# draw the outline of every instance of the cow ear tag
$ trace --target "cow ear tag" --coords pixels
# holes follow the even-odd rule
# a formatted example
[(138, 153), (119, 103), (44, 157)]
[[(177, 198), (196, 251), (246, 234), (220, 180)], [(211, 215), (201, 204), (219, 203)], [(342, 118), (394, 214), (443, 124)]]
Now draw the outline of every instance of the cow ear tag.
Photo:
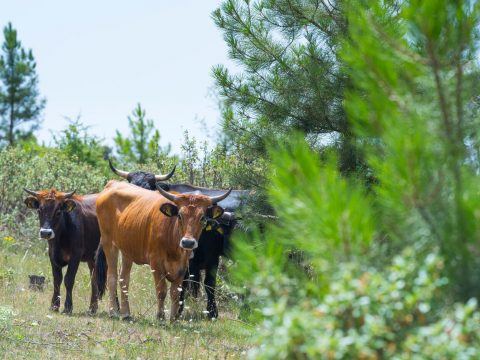
[(33, 209), (38, 209), (39, 205), (39, 203), (36, 197), (32, 196), (28, 196), (24, 201), (25, 204), (28, 208)]
[(66, 212), (71, 212), (76, 207), (76, 203), (72, 200), (70, 199), (68, 199), (64, 201), (63, 206), (63, 210)]
[(217, 205), (211, 205), (207, 210), (207, 217), (214, 219), (218, 218), (222, 216), (224, 212), (224, 209), (221, 207)]
[(178, 207), (174, 205), (169, 203), (165, 203), (160, 206), (160, 211), (165, 215), (168, 217), (172, 217), (178, 215)]

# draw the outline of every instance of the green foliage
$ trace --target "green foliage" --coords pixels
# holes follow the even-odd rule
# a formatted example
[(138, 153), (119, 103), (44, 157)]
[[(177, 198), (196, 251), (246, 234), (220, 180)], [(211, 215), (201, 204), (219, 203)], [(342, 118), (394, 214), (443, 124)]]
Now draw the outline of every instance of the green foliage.
[(480, 198), (478, 190), (478, 161), (473, 150), (478, 148), (478, 89), (475, 85), (479, 72), (475, 62), (478, 38), (479, 2), (470, 4), (446, 1), (410, 1), (395, 5), (380, 1), (351, 7), (349, 37), (345, 42), (342, 54), (350, 69), (349, 74), (357, 90), (348, 93), (346, 105), (356, 132), (362, 139), (362, 146), (377, 182), (374, 191), (383, 232), (388, 236), (388, 250), (394, 253), (407, 244), (422, 244), (427, 249), (439, 244), (455, 295), (464, 300), (478, 295), (479, 263), (475, 254), (480, 238), (477, 209)]
[(340, 53), (352, 85), (345, 98), (345, 105), (358, 147), (364, 153), (371, 181), (367, 194), (359, 184), (341, 177), (327, 150), (321, 158), (310, 152), (306, 144), (294, 139), (272, 150), (269, 197), (279, 221), (268, 227), (263, 239), (252, 246), (237, 241), (238, 277), (242, 286), (249, 288), (252, 305), (262, 317), (258, 347), (251, 355), (256, 358), (401, 359), (447, 358), (474, 359), (480, 356), (480, 313), (477, 308), (479, 274), (478, 247), (480, 236), (478, 205), (480, 201), (478, 189), (478, 87), (474, 86), (479, 74), (477, 61), (479, 2), (401, 1), (350, 2), (348, 8), (348, 36), (344, 39)]
[(458, 304), (453, 312), (445, 300), (449, 287), (445, 262), (438, 247), (431, 245), (428, 255), (419, 251), (420, 245), (404, 247), (403, 251), (384, 266), (386, 259), (377, 259), (381, 240), (375, 232), (378, 220), (375, 199), (358, 185), (340, 177), (334, 161), (321, 165), (305, 143), (297, 139), (272, 154), (272, 181), (269, 193), (279, 220), (268, 227), (263, 239), (258, 236), (254, 246), (239, 237), (235, 238), (237, 263), (233, 273), (241, 287), (248, 289), (248, 302), (262, 320), (255, 338), (257, 345), (250, 353), (251, 358), (266, 359), (316, 358), (323, 359), (342, 359), (363, 358), (367, 359), (448, 358), (477, 358), (480, 354), (480, 314), (473, 299), (465, 305)]
[[(281, 225), (275, 234), (276, 242), (284, 243), (284, 246), (307, 251), (314, 263), (318, 262), (319, 268), (323, 271), (333, 268), (339, 260), (353, 260), (356, 256), (360, 256), (368, 247), (374, 236), (374, 229), (375, 223), (371, 206), (369, 199), (362, 187), (347, 179), (342, 178), (337, 170), (334, 159), (329, 160), (323, 167), (319, 166), (319, 158), (309, 150), (302, 138), (298, 137), (293, 139), (272, 157), (272, 176), (269, 183), (269, 198)], [(294, 244), (290, 243), (292, 238), (297, 240)]]
[(236, 175), (240, 162), (239, 155), (228, 151), (223, 144), (216, 144), (212, 149), (209, 149), (209, 144), (205, 141), (199, 144), (195, 137), (191, 136), (189, 132), (185, 130), (184, 135), (184, 139), (181, 146), (181, 151), (179, 165), (179, 171), (175, 176), (177, 181), (185, 182), (199, 186), (215, 188), (227, 188), (231, 186), (242, 188), (242, 181)]
[(188, 178), (188, 182), (192, 184), (195, 182), (195, 169), (199, 161), (199, 153), (197, 147), (197, 143), (195, 137), (191, 138), (187, 130), (185, 130), (184, 135), (184, 139), (181, 146), (182, 153), (183, 157), (182, 162), (182, 167), (187, 173)]
[(341, 177), (333, 159), (325, 166), (321, 166), (318, 157), (298, 135), (281, 148), (272, 148), (272, 160), (269, 172), (271, 179), (268, 191), (270, 202), (279, 218), (270, 224), (264, 234), (255, 236), (253, 241), (240, 237), (233, 241), (236, 247), (235, 257), (238, 261), (234, 273), (240, 284), (252, 289), (251, 306), (262, 308), (268, 302), (286, 301), (289, 306), (293, 306), (300, 300), (317, 299), (328, 291), (331, 278), (338, 271), (339, 265), (345, 262), (356, 262), (360, 265), (368, 263), (371, 244), (375, 238), (375, 217), (370, 198), (362, 187), (350, 180)]
[(149, 159), (167, 155), (170, 151), (170, 145), (163, 149), (159, 146), (160, 138), (160, 132), (155, 128), (153, 120), (146, 118), (146, 112), (139, 103), (136, 108), (132, 111), (132, 116), (128, 117), (129, 128), (131, 132), (129, 136), (125, 137), (118, 131), (114, 140), (117, 148), (117, 152), (124, 162), (143, 164)]
[(61, 132), (59, 136), (54, 136), (54, 140), (56, 147), (67, 155), (72, 160), (86, 163), (93, 166), (98, 165), (103, 165), (104, 156), (109, 153), (109, 149), (102, 144), (102, 140), (95, 136), (88, 133), (88, 127), (82, 124), (79, 117), (75, 120), (69, 120), (69, 125)]
[(36, 74), (36, 64), (31, 50), (25, 51), (17, 37), (17, 31), (13, 28), (10, 22), (4, 29), (4, 42), (2, 46), (3, 53), (0, 57), (0, 146), (8, 145), (13, 146), (19, 142), (32, 139), (34, 131), (38, 129), (40, 122), (41, 113), (45, 105), (45, 99), (40, 98), (38, 88), (38, 78)]
[(12, 321), (14, 314), (13, 310), (9, 307), (1, 305), (0, 306), (0, 335), (3, 335), (11, 330), (12, 326)]
[(109, 178), (104, 175), (106, 167), (93, 167), (85, 163), (72, 161), (70, 157), (59, 150), (49, 149), (40, 154), (31, 153), (18, 148), (11, 148), (0, 151), (0, 239), (10, 236), (28, 246), (37, 243), (38, 233), (38, 218), (36, 213), (27, 209), (22, 201), (26, 196), (23, 190), (24, 187), (35, 190), (55, 188), (61, 191), (69, 191), (76, 189), (78, 194), (96, 193), (102, 190)]
[(344, 172), (356, 170), (359, 165), (353, 146), (353, 136), (343, 108), (344, 91), (348, 83), (342, 60), (338, 55), (339, 43), (347, 30), (344, 1), (338, 1), (334, 4), (311, 0), (256, 0), (252, 1), (234, 0), (225, 0), (213, 14), (214, 21), (222, 31), (229, 50), (229, 55), (241, 67), (238, 74), (233, 73), (224, 66), (215, 66), (213, 72), (221, 98), (225, 102), (224, 121), (224, 132), (231, 143), (253, 159), (259, 156), (265, 157), (268, 140), (289, 138), (293, 130), (302, 132), (313, 149), (329, 146), (338, 149), (339, 168)]
[[(423, 263), (419, 263), (412, 249), (408, 249), (393, 259), (393, 263), (382, 272), (370, 267), (363, 271), (357, 264), (344, 264), (330, 280), (330, 290), (322, 297), (304, 297), (305, 290), (283, 284), (276, 290), (266, 287), (253, 289), (254, 293), (267, 295), (267, 305), (262, 310), (265, 319), (257, 339), (259, 346), (250, 353), (252, 358), (261, 359), (408, 359), (445, 358), (456, 359), (466, 358), (473, 359), (480, 356), (480, 315), (475, 299), (464, 305), (456, 305), (455, 310), (445, 314), (439, 313), (432, 307), (439, 290), (447, 280), (441, 277), (443, 263), (438, 255), (430, 254)], [(279, 295), (281, 300), (270, 302)]]

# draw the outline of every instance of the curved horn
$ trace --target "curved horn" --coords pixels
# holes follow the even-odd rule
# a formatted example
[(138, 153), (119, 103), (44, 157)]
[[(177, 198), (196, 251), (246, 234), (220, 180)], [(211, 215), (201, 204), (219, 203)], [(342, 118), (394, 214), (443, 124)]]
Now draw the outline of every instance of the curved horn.
[(164, 197), (173, 202), (177, 201), (176, 200), (176, 196), (175, 195), (168, 192), (163, 189), (157, 183), (156, 185), (157, 189)]
[(108, 158), (109, 164), (110, 167), (113, 172), (119, 176), (124, 178), (127, 179), (129, 172), (124, 171), (116, 169), (113, 165), (113, 164), (110, 158)]
[(38, 193), (34, 191), (30, 190), (26, 188), (24, 188), (24, 191), (30, 194), (31, 195), (35, 196), (36, 198), (38, 195)]
[(158, 181), (165, 181), (171, 178), (175, 172), (176, 168), (176, 164), (171, 171), (171, 172), (166, 175), (155, 175), (155, 180)]
[(76, 189), (68, 193), (65, 193), (64, 197), (66, 198), (64, 199), (67, 199), (73, 196), (76, 191)]
[(212, 202), (212, 204), (215, 204), (225, 199), (231, 192), (233, 188), (230, 188), (225, 194), (217, 196), (211, 197), (210, 198)]

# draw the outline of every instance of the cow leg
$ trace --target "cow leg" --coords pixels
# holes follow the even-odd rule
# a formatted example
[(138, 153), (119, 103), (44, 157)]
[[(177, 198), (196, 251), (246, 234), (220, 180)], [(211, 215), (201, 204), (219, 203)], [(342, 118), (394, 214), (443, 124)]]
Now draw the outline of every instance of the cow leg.
[(190, 282), (192, 295), (195, 298), (197, 298), (200, 287), (200, 268), (197, 266), (195, 266), (191, 268), (191, 275), (193, 275), (194, 276), (190, 278)]
[(98, 306), (98, 289), (96, 283), (96, 274), (94, 270), (95, 264), (94, 260), (93, 259), (88, 261), (88, 265), (90, 273), (91, 281), (91, 297), (89, 311), (90, 314), (94, 314), (97, 312)]
[(63, 277), (62, 270), (62, 268), (56, 265), (52, 259), (51, 262), (52, 271), (53, 279), (53, 295), (51, 301), (51, 310), (58, 312), (59, 308), (60, 308), (60, 289)]
[(117, 293), (117, 280), (118, 252), (119, 254), (118, 248), (111, 245), (106, 247), (106, 242), (102, 242), (103, 249), (106, 257), (107, 263), (107, 284), (109, 291), (109, 299), (110, 305), (109, 310), (110, 316), (114, 316), (118, 314), (119, 308)]
[(177, 319), (180, 315), (179, 308), (180, 292), (182, 291), (182, 287), (181, 287), (183, 279), (183, 276), (176, 279), (176, 280), (171, 283), (170, 290), (171, 307), (170, 314), (170, 320), (171, 322)]
[(132, 266), (132, 261), (128, 259), (122, 254), (122, 264), (119, 284), (120, 284), (121, 297), (120, 310), (121, 317), (125, 320), (130, 319), (130, 311), (128, 297), (129, 281), (131, 268)]
[(185, 294), (189, 287), (189, 272), (187, 271), (184, 278), (182, 282), (182, 292), (180, 293), (179, 306), (178, 315), (182, 314), (184, 307), (185, 298)]
[(215, 298), (216, 278), (218, 266), (218, 259), (217, 262), (213, 264), (207, 264), (205, 272), (205, 291), (207, 295), (207, 309), (209, 318), (218, 318), (218, 312)]
[(165, 278), (165, 274), (162, 274), (160, 271), (156, 270), (153, 272), (158, 302), (157, 317), (158, 320), (163, 320), (165, 319), (164, 308), (164, 304), (167, 292), (167, 287)]
[(67, 314), (71, 314), (73, 309), (72, 296), (72, 292), (75, 280), (76, 274), (78, 270), (80, 259), (78, 256), (72, 256), (69, 262), (67, 270), (65, 276), (64, 282), (66, 290), (66, 296), (63, 313)]

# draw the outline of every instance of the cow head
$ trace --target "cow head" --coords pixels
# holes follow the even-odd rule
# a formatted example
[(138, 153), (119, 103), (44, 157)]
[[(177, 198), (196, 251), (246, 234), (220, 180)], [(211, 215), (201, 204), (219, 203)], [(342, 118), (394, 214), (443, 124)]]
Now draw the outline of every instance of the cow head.
[(224, 211), (222, 207), (218, 206), (217, 203), (226, 198), (232, 190), (231, 188), (223, 195), (211, 197), (205, 195), (183, 194), (173, 194), (166, 191), (157, 185), (158, 191), (166, 198), (173, 203), (165, 203), (161, 205), (160, 210), (163, 214), (169, 217), (177, 217), (182, 235), (179, 246), (187, 250), (192, 250), (198, 247), (198, 240), (204, 227), (208, 224), (208, 219), (216, 219), (222, 216)]
[(159, 175), (146, 172), (142, 171), (129, 172), (121, 170), (115, 168), (111, 160), (112, 159), (108, 159), (110, 168), (114, 173), (121, 177), (125, 179), (129, 182), (140, 187), (151, 190), (156, 190), (156, 182), (161, 181), (165, 181), (171, 178), (175, 172), (176, 166), (174, 166), (172, 170), (168, 174), (164, 175)]
[(63, 220), (62, 214), (70, 212), (76, 207), (76, 203), (72, 198), (76, 190), (68, 193), (61, 192), (54, 190), (35, 191), (24, 189), (29, 195), (24, 201), (27, 207), (33, 209), (37, 210), (39, 218), (40, 226), (39, 234), (40, 238), (47, 240), (54, 239), (56, 231), (58, 233)]

